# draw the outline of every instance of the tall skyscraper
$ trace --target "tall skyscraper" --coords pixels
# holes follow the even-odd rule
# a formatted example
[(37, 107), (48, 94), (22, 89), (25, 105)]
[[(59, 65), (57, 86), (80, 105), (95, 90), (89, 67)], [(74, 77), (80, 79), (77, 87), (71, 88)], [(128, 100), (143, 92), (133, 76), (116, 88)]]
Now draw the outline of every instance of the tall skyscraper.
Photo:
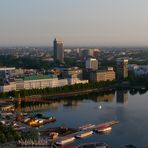
[(116, 78), (120, 81), (121, 80), (122, 82), (123, 79), (128, 77), (128, 59), (117, 59), (116, 72)]
[(85, 63), (85, 67), (88, 69), (97, 70), (98, 68), (98, 60), (94, 58), (88, 58)]
[(61, 63), (65, 62), (64, 61), (64, 50), (63, 43), (62, 39), (58, 38), (55, 38), (53, 43), (54, 45), (54, 61), (57, 62), (57, 61)]

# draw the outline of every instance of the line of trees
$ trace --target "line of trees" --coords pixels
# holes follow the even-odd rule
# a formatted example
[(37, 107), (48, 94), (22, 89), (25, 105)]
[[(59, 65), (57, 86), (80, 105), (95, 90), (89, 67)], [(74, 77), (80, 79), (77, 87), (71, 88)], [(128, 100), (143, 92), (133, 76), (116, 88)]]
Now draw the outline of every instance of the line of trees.
[(115, 84), (116, 81), (100, 81), (102, 82), (90, 83), (83, 84), (79, 83), (81, 84), (68, 85), (61, 87), (49, 88), (49, 87), (42, 89), (36, 89), (26, 90), (14, 91), (2, 93), (0, 95), (1, 98), (7, 98), (11, 96), (12, 97), (18, 98), (19, 93), (21, 97), (33, 95), (46, 95), (58, 93), (70, 92), (71, 91), (76, 91), (88, 89), (92, 89), (96, 88), (107, 87), (112, 85)]
[(129, 75), (128, 80), (130, 82), (131, 86), (140, 86), (138, 85), (145, 86), (147, 89), (148, 87), (148, 75), (139, 76), (135, 75), (132, 71), (129, 71)]

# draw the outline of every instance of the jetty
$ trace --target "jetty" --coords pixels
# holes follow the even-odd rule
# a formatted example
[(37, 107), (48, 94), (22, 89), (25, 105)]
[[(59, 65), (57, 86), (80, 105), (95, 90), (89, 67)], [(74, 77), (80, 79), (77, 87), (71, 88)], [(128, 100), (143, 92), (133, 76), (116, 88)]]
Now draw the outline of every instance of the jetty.
[[(81, 130), (75, 133), (70, 134), (66, 136), (59, 137), (56, 139), (51, 140), (50, 143), (56, 143), (54, 144), (58, 143), (62, 143), (63, 140), (64, 142), (66, 138), (69, 143), (68, 139), (71, 139), (77, 137), (78, 135), (82, 135), (86, 133), (88, 133), (95, 130), (96, 129), (100, 129), (106, 127), (112, 127), (114, 125), (119, 123), (119, 121), (115, 120), (113, 120), (111, 121), (100, 124), (98, 124), (96, 125), (91, 127), (91, 128), (83, 130)], [(76, 140), (75, 138), (73, 141)], [(66, 144), (65, 142), (64, 144)]]
[(56, 145), (63, 145), (68, 143), (71, 142), (75, 141), (79, 135), (82, 135), (81, 138), (85, 138), (85, 136), (86, 134), (91, 136), (96, 129), (100, 129), (106, 127), (112, 127), (114, 125), (119, 123), (120, 122), (116, 120), (112, 120), (112, 121), (107, 122), (95, 125), (87, 129), (82, 130), (78, 130), (80, 131), (64, 136), (60, 137), (58, 137), (55, 139), (45, 139), (33, 140), (35, 141), (31, 140), (19, 140), (17, 144), (17, 146), (22, 147), (32, 146), (33, 147), (42, 147), (40, 146), (49, 147), (56, 147)]

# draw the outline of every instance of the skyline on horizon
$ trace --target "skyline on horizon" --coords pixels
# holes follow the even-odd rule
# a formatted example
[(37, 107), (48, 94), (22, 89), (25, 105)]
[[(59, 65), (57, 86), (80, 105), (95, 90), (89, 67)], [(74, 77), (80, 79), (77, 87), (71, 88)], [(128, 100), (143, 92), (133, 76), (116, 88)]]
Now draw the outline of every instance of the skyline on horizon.
[(64, 46), (148, 46), (148, 21), (147, 16), (148, 12), (147, 8), (148, 2), (147, 0), (123, 0), (125, 1), (119, 0), (118, 1), (114, 0), (107, 1), (101, 0), (92, 0), (94, 1), (86, 0), (82, 0), (68, 1), (64, 0), (60, 1), (56, 0), (52, 1), (46, 0), (34, 0), (26, 1), (14, 0), (12, 1), (0, 0), (0, 18), (1, 22), (0, 29), (0, 46), (52, 46), (53, 41), (56, 36), (62, 36), (64, 42)]

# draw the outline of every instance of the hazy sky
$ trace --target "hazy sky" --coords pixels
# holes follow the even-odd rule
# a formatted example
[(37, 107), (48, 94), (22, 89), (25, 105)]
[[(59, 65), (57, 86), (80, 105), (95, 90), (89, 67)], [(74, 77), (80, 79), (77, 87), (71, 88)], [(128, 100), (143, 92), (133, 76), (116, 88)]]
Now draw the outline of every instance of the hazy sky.
[(65, 45), (89, 45), (91, 46), (96, 45), (100, 46), (119, 45), (141, 45), (145, 46), (148, 45), (148, 0), (0, 0), (0, 46), (6, 46), (35, 45), (39, 45), (52, 46), (52, 42), (55, 36), (60, 36), (64, 39)]

